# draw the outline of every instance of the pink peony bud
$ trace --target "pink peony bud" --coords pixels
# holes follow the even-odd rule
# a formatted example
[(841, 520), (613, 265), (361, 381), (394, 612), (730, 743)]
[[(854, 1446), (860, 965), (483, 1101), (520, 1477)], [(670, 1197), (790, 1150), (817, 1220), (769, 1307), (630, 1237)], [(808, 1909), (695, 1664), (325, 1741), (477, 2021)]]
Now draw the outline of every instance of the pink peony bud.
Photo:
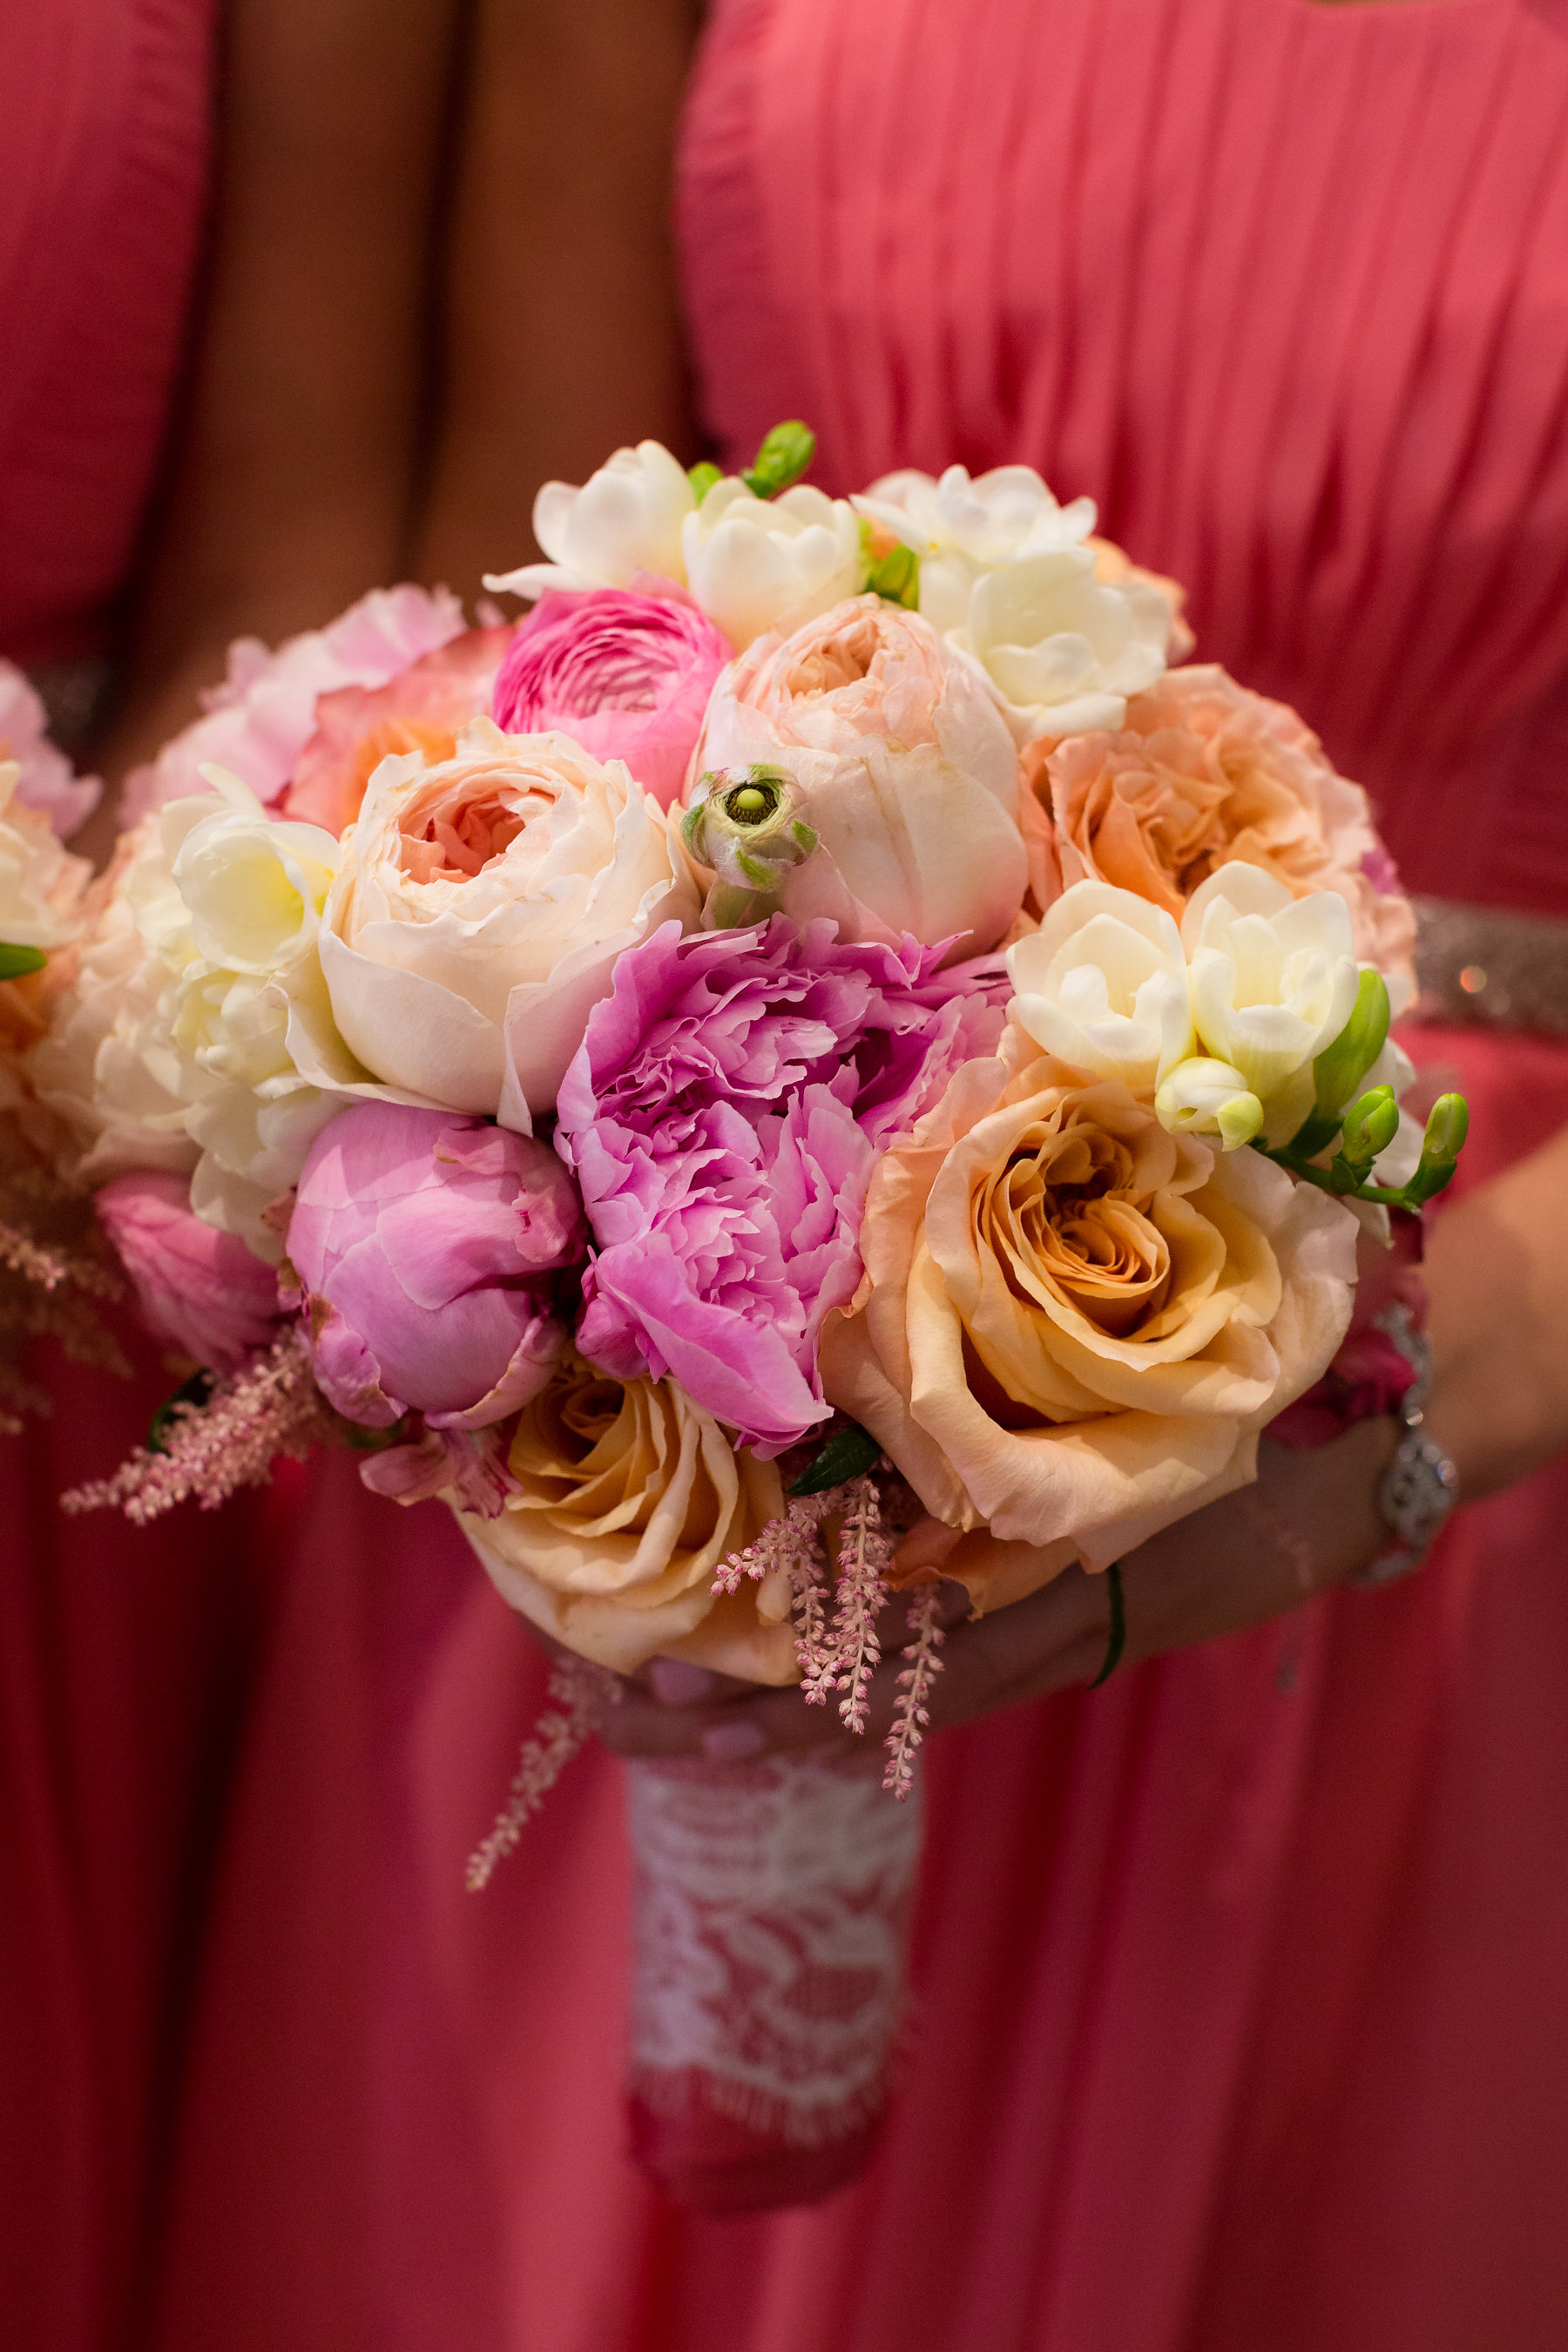
[(135, 1290), (147, 1328), (217, 1372), (234, 1370), (250, 1350), (270, 1343), (279, 1313), (277, 1274), (234, 1234), (217, 1231), (199, 1219), (190, 1208), (188, 1178), (165, 1171), (143, 1170), (120, 1176), (96, 1193), (96, 1210)]
[(555, 1314), (551, 1274), (572, 1267), (584, 1254), (586, 1234), (574, 1184), (548, 1146), (473, 1118), (368, 1100), (346, 1109), (321, 1130), (306, 1160), (288, 1234), (288, 1255), (306, 1297), (315, 1374), (331, 1401), (345, 1416), (373, 1426), (389, 1426), (413, 1407), (435, 1427), (479, 1428), (519, 1408), (546, 1382), (567, 1334)]
[(726, 638), (695, 606), (673, 594), (662, 597), (606, 589), (585, 593), (552, 593), (543, 597), (517, 632), (497, 679), (491, 715), (508, 733), (565, 732), (600, 761), (618, 758), (662, 808), (672, 806), (681, 791), (714, 681), (732, 653)]

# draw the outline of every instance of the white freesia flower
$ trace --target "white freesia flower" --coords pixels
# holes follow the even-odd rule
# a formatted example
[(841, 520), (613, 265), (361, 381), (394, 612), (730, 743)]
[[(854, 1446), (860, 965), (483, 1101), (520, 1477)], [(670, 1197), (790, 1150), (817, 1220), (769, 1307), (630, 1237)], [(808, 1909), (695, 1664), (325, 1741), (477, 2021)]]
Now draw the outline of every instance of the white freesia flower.
[(1093, 532), (1098, 516), (1094, 500), (1082, 497), (1063, 509), (1034, 468), (1006, 465), (973, 478), (965, 467), (953, 464), (938, 479), (910, 468), (883, 477), (852, 503), (858, 511), (891, 532), (920, 557), (920, 611), (940, 633), (965, 626), (971, 589), (984, 572), (1018, 559), (1079, 545)]
[(1226, 1152), (1250, 1141), (1264, 1124), (1264, 1108), (1257, 1097), (1247, 1089), (1242, 1075), (1231, 1066), (1207, 1057), (1194, 1056), (1178, 1063), (1155, 1090), (1154, 1108), (1162, 1125), (1170, 1132), (1218, 1137)]
[(44, 815), (24, 805), (16, 796), (22, 772), (18, 761), (0, 760), (0, 941), (46, 950), (58, 947), (72, 935), (78, 920), (78, 901), (91, 870), (89, 862), (64, 850)]
[(249, 789), (215, 766), (203, 772), (225, 805), (184, 826), (175, 820), (181, 837), (171, 866), (171, 879), (189, 917), (195, 953), (214, 964), (253, 975), (273, 974), (313, 944), (323, 902), (341, 859), (341, 844), (331, 833), (310, 824), (268, 819)]
[(682, 526), (697, 504), (687, 472), (661, 444), (647, 439), (634, 447), (622, 447), (580, 488), (552, 479), (537, 494), (532, 516), (534, 536), (551, 561), (485, 578), (487, 588), (535, 599), (552, 589), (628, 588), (641, 572), (685, 583)]
[(971, 591), (964, 625), (948, 630), (948, 642), (979, 666), (1021, 746), (1037, 738), (1121, 728), (1128, 698), (1150, 687), (1165, 668), (1172, 610), (1160, 590), (1135, 579), (1115, 587), (1100, 583), (1092, 551), (1066, 545), (1049, 552), (1027, 556), (984, 573)]
[(601, 764), (563, 734), (509, 737), (484, 719), (462, 730), (454, 760), (427, 767), (420, 754), (385, 759), (372, 776), (359, 820), (343, 836), (344, 863), (326, 902), (321, 954), (337, 1029), (359, 1060), (384, 1081), (447, 1108), (491, 1116), (527, 1132), (531, 1116), (549, 1110), (595, 1002), (609, 993), (616, 958), (671, 916), (689, 927), (699, 916), (697, 891), (683, 863), (677, 868), (662, 812), (618, 760)]
[(788, 634), (856, 593), (861, 578), (860, 527), (851, 506), (800, 483), (771, 500), (758, 499), (737, 477), (715, 483), (699, 508), (686, 516), (681, 527), (686, 578), (700, 606), (742, 653), (763, 632)]
[(1134, 1092), (1153, 1087), (1193, 1050), (1186, 959), (1175, 922), (1163, 909), (1106, 883), (1087, 880), (1072, 887), (1050, 907), (1038, 931), (1016, 942), (1007, 951), (1007, 969), (1016, 992), (1008, 1016), (1047, 1050), (1080, 1071), (1121, 1078)]
[(1311, 1061), (1337, 1037), (1354, 1008), (1359, 980), (1349, 908), (1338, 893), (1324, 890), (1296, 899), (1272, 874), (1237, 860), (1220, 866), (1194, 894), (1184, 915), (1182, 935), (1190, 960), (1193, 1010), (1197, 1032), (1210, 1055), (1233, 1066), (1268, 1110), (1271, 1142), (1281, 1129), (1291, 1134), (1311, 1105)]

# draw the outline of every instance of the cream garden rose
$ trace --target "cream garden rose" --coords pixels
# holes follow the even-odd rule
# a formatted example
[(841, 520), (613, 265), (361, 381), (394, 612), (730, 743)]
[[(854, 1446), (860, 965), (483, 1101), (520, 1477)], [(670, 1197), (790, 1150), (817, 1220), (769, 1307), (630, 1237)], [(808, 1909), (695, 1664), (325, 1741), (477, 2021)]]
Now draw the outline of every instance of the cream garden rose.
[(998, 1545), (960, 1545), (947, 1566), (985, 1607), (1021, 1597), (1076, 1557), (1097, 1570), (1163, 1526), (1253, 1476), (1258, 1430), (1322, 1372), (1349, 1324), (1358, 1225), (1350, 1210), (1249, 1150), (1223, 1155), (1203, 1141), (1166, 1132), (1152, 1107), (1114, 1079), (1089, 1083), (1010, 1028), (1000, 1058), (964, 1066), (938, 1110), (880, 1162), (871, 1182), (860, 1244), (866, 1273), (853, 1306), (825, 1327), (821, 1363), (827, 1397), (874, 1433), (932, 1514), (962, 1530), (991, 1526)]
[(763, 764), (784, 771), (801, 790), (804, 815), (818, 837), (818, 852), (786, 876), (782, 903), (795, 917), (832, 916), (845, 939), (876, 938), (891, 943), (907, 931), (929, 945), (955, 937), (964, 956), (992, 946), (1013, 920), (1024, 894), (1026, 858), (1016, 815), (1019, 792), (1016, 755), (1008, 732), (967, 667), (954, 660), (924, 620), (870, 595), (847, 599), (784, 638), (763, 637), (717, 681), (693, 763), (693, 775)]
[(763, 1683), (791, 1683), (797, 1674), (787, 1591), (750, 1587), (735, 1597), (711, 1596), (713, 1576), (729, 1553), (750, 1543), (784, 1507), (779, 1470), (743, 1449), (671, 1379), (615, 1381), (573, 1353), (541, 1394), (524, 1408), (508, 1457), (516, 1487), (495, 1519), (460, 1512), (465, 1532), (505, 1599), (538, 1625), (581, 1654), (623, 1673), (658, 1654), (673, 1655)]
[(533, 1116), (549, 1110), (595, 1002), (608, 993), (616, 958), (667, 919), (695, 923), (698, 896), (684, 866), (676, 866), (663, 814), (617, 760), (601, 764), (563, 734), (510, 738), (483, 719), (463, 730), (455, 759), (431, 766), (416, 754), (385, 760), (372, 777), (359, 819), (343, 835), (342, 866), (326, 899), (320, 946), (334, 1023), (353, 1053), (376, 1077), (444, 1108), (492, 1116), (526, 1131)]

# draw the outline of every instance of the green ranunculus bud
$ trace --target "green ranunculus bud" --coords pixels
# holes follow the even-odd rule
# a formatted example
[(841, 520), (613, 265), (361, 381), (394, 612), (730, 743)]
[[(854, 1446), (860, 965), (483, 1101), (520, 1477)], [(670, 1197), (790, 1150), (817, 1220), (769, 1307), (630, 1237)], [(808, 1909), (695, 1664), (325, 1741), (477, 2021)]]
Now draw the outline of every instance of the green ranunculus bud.
[(816, 850), (818, 836), (803, 817), (804, 796), (798, 785), (781, 770), (761, 765), (741, 770), (713, 772), (700, 776), (680, 825), (682, 842), (693, 858), (715, 873), (703, 910), (704, 929), (731, 929), (755, 922), (776, 910), (784, 875)]
[(9, 981), (44, 969), (47, 960), (46, 952), (34, 946), (0, 941), (0, 981)]
[(741, 478), (757, 499), (769, 499), (787, 488), (808, 470), (816, 453), (816, 436), (808, 426), (796, 419), (776, 425), (764, 437), (752, 468), (743, 472)]
[(721, 469), (710, 461), (702, 461), (689, 469), (688, 476), (697, 505), (700, 507), (709, 492), (722, 478)]

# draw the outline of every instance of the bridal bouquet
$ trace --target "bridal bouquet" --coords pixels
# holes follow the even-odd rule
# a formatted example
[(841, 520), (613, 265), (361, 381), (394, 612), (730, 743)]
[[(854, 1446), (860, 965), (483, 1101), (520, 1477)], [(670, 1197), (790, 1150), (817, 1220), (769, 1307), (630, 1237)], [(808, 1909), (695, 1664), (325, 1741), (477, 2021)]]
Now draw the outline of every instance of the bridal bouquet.
[[(1410, 996), (1414, 925), (1366, 806), (1295, 715), (1187, 656), (1180, 592), (1094, 538), (1091, 503), (1060, 507), (1028, 468), (893, 475), (851, 500), (805, 485), (810, 434), (782, 426), (744, 477), (684, 469), (657, 443), (618, 452), (585, 487), (545, 486), (534, 526), (550, 559), (489, 582), (533, 604), (518, 625), (405, 587), (272, 653), (243, 643), (205, 715), (132, 782), (132, 827), (79, 919), (25, 1081), (142, 1305), (188, 1376), (146, 1448), (74, 1503), (150, 1516), (188, 1494), (207, 1504), (321, 1437), (347, 1437), (378, 1493), (447, 1501), (505, 1598), (575, 1656), (480, 1867), (503, 1850), (589, 1713), (591, 1674), (665, 1657), (804, 1690), (859, 1730), (895, 1594), (910, 1626), (885, 1785), (907, 1795), (941, 1644), (931, 1559), (989, 1612), (1079, 1561), (1092, 1570), (1254, 1475), (1259, 1432), (1324, 1382), (1351, 1328), (1359, 1258), (1448, 1181), (1465, 1127), (1456, 1097), (1417, 1128), (1398, 1108), (1412, 1071), (1386, 1031)], [(636, 2035), (644, 2155), (693, 2193), (737, 2204), (780, 2192), (769, 2149), (805, 2149), (791, 2194), (837, 2178), (881, 2095), (915, 1831), (871, 1774), (812, 1763), (635, 1773), (632, 1818), (645, 1873)], [(702, 2110), (700, 2156), (668, 2134)]]

